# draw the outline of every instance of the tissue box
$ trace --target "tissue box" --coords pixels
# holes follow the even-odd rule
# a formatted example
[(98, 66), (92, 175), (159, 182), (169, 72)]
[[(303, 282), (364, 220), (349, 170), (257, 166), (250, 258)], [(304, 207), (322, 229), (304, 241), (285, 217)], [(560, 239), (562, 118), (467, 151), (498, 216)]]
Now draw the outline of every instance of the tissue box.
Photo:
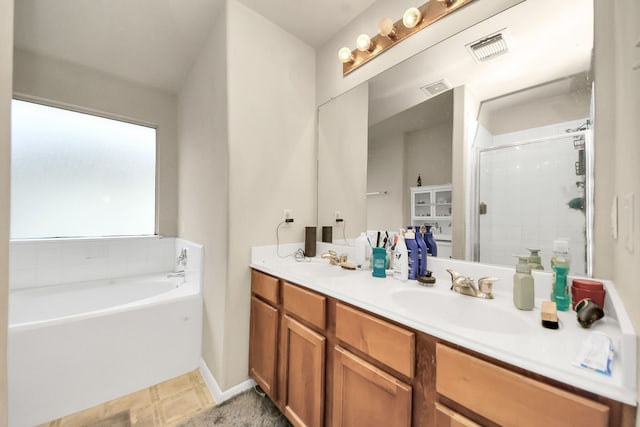
[(583, 299), (589, 298), (599, 305), (602, 308), (604, 308), (605, 296), (606, 292), (602, 283), (598, 281), (583, 279), (574, 279), (571, 286), (572, 302), (572, 307), (575, 311), (575, 305)]

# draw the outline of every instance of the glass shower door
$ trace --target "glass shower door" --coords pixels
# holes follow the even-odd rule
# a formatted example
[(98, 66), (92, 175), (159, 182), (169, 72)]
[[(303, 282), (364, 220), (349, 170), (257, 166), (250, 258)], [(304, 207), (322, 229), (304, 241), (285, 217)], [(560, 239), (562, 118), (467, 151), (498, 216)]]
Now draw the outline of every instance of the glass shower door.
[[(584, 149), (580, 153), (580, 147), (576, 146), (574, 134), (516, 145), (486, 149), (479, 152), (479, 254), (481, 262), (493, 264), (513, 266), (516, 261), (514, 255), (528, 254), (527, 248), (540, 249), (545, 270), (549, 270), (549, 260), (552, 254), (553, 239), (570, 238), (571, 273), (584, 275), (586, 271), (586, 239)], [(583, 148), (585, 135), (582, 133)]]

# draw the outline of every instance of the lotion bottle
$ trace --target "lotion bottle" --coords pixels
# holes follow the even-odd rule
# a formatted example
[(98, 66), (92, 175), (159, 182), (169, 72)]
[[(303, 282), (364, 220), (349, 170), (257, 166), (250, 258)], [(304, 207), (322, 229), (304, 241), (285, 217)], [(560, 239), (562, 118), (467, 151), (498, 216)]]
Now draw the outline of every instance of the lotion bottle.
[(531, 274), (531, 266), (529, 265), (527, 256), (518, 256), (518, 262), (516, 266), (516, 272), (513, 278), (513, 300), (515, 307), (521, 310), (533, 310), (535, 301), (534, 286), (534, 280)]
[(404, 239), (404, 229), (400, 229), (400, 233), (398, 234), (398, 238), (395, 249), (394, 254), (393, 271), (394, 269), (393, 277), (398, 280), (407, 281), (408, 279), (408, 253), (406, 245)]
[(405, 237), (404, 242), (407, 248), (408, 256), (408, 278), (411, 280), (416, 280), (418, 275), (419, 265), (419, 248), (415, 237), (416, 236), (412, 228), (407, 230), (404, 237)]
[(366, 233), (362, 232), (355, 242), (355, 252), (354, 261), (358, 269), (359, 268), (366, 268), (366, 261), (367, 249), (369, 245)]

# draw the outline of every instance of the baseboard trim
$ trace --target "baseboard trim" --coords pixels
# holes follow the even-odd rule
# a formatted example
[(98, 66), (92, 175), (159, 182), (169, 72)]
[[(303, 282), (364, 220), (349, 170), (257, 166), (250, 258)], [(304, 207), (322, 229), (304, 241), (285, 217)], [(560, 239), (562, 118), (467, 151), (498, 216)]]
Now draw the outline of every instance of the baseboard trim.
[(243, 391), (247, 390), (256, 385), (255, 381), (251, 379), (245, 381), (223, 392), (203, 359), (200, 359), (199, 370), (214, 400), (216, 404), (220, 404), (234, 396), (243, 392)]

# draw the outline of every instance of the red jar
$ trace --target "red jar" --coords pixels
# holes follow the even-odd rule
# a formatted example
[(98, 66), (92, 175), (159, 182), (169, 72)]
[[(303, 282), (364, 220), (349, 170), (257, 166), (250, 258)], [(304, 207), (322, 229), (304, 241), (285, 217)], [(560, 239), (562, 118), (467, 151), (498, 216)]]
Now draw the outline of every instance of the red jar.
[(574, 279), (571, 286), (572, 300), (572, 307), (575, 311), (575, 305), (583, 299), (589, 298), (604, 309), (604, 304), (606, 292), (602, 283), (598, 281), (586, 279)]

